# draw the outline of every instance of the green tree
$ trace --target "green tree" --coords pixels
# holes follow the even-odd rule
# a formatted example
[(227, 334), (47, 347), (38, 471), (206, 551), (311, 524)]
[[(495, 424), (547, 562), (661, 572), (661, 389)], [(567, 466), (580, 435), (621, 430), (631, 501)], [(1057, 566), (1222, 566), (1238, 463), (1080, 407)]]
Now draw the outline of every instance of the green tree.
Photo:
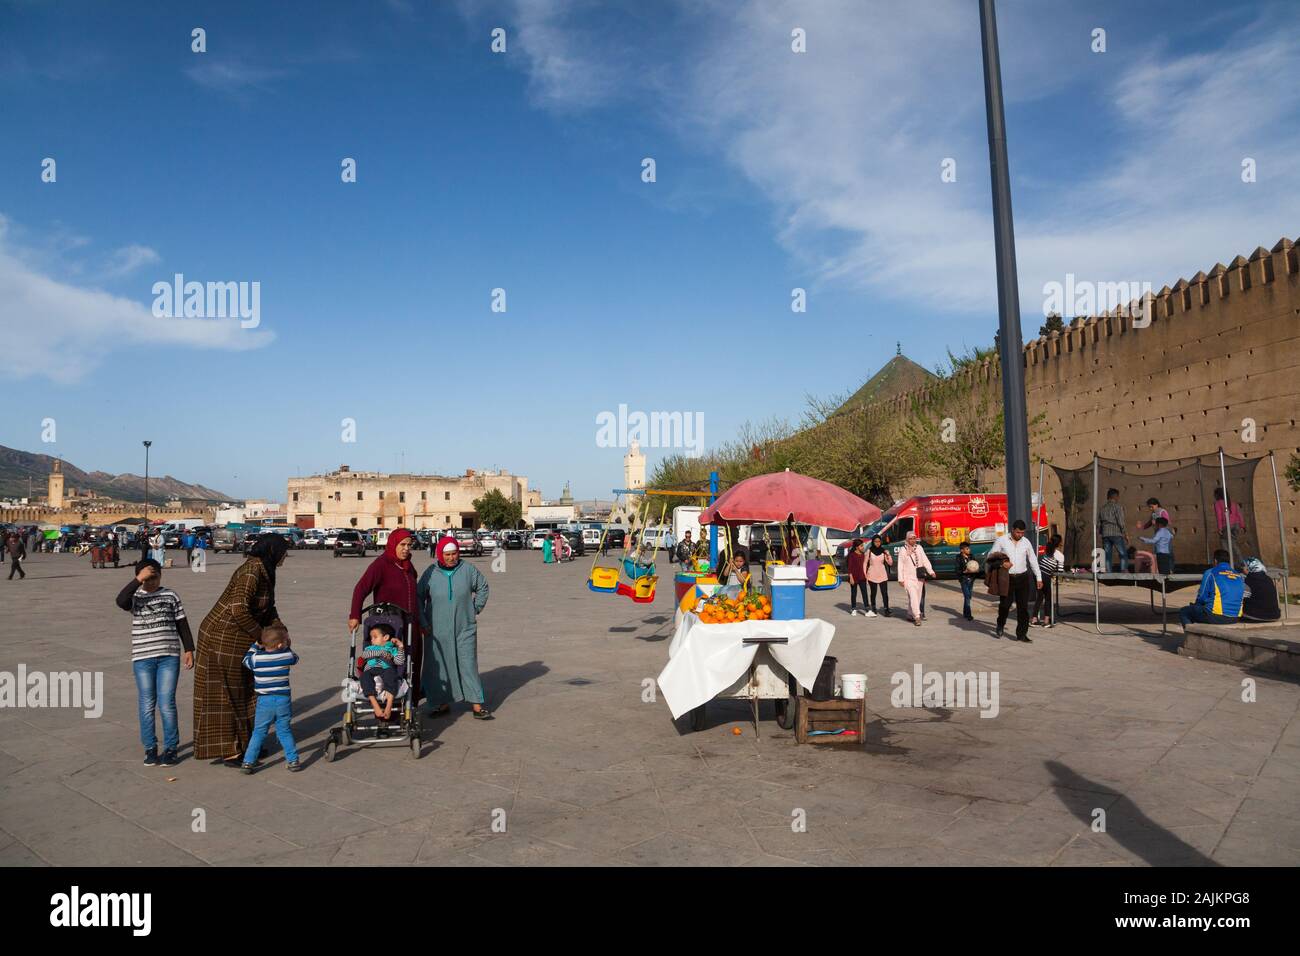
[(1284, 472), (1285, 477), (1292, 490), (1300, 491), (1300, 453), (1293, 452), (1289, 462)]
[(506, 498), (499, 489), (493, 489), (472, 502), (482, 524), (492, 530), (517, 527), (522, 519), (522, 509), (519, 503)]
[[(965, 355), (952, 356), (945, 376), (912, 400), (911, 416), (902, 425), (903, 440), (915, 456), (912, 466), (917, 472), (946, 479), (955, 492), (986, 492), (985, 475), (1005, 465), (1005, 426), (1001, 404), (988, 389), (957, 374), (984, 353), (979, 349)], [(1046, 438), (1045, 416), (1041, 413), (1029, 421), (1030, 440)]]
[(1039, 336), (1045, 336), (1053, 332), (1063, 332), (1065, 327), (1062, 317), (1058, 314), (1054, 313), (1050, 313), (1046, 318), (1045, 323), (1039, 327)]

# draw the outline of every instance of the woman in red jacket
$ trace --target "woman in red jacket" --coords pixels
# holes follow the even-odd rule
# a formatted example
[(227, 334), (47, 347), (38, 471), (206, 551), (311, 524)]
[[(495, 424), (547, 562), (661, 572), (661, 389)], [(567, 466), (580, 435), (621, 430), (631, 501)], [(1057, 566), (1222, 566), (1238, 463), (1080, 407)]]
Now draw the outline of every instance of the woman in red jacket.
[(354, 588), (348, 623), (349, 632), (359, 627), (362, 607), (373, 596), (371, 603), (388, 603), (401, 607), (411, 625), (411, 639), (407, 648), (411, 663), (408, 669), (408, 680), (412, 688), (412, 702), (418, 705), (422, 697), (419, 686), (422, 662), (423, 643), (416, 596), (417, 574), (410, 557), (412, 548), (412, 532), (401, 527), (390, 534), (384, 552), (372, 562)]

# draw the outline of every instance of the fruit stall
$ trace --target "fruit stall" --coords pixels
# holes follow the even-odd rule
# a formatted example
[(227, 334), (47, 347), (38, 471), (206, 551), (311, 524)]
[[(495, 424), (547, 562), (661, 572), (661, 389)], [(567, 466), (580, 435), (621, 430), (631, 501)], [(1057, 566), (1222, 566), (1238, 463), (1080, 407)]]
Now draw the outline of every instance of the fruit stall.
[[(836, 628), (828, 622), (804, 616), (804, 587), (816, 589), (816, 581), (801, 567), (773, 567), (770, 588), (727, 586), (725, 578), (700, 576), (696, 581), (680, 580), (677, 626), (668, 650), (669, 660), (657, 682), (675, 720), (689, 714), (689, 727), (696, 732), (705, 728), (707, 703), (714, 700), (741, 699), (750, 701), (755, 734), (759, 734), (759, 701), (774, 700), (777, 723), (784, 729), (793, 729), (799, 688), (812, 689), (821, 672)], [(731, 527), (748, 523), (802, 522), (837, 528), (854, 528), (877, 519), (880, 510), (837, 486), (786, 471), (740, 481), (701, 514), (700, 525), (716, 523)]]

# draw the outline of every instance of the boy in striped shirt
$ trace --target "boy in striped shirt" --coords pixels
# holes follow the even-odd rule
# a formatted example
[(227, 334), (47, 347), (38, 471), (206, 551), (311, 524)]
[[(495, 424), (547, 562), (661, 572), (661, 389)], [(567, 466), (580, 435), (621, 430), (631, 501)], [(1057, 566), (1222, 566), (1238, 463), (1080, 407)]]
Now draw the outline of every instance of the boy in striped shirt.
[(254, 719), (255, 726), (241, 768), (245, 774), (253, 774), (256, 761), (268, 732), (274, 723), (276, 735), (285, 752), (288, 770), (295, 772), (300, 771), (299, 757), (291, 730), (291, 698), (289, 682), (289, 668), (300, 661), (298, 655), (287, 646), (287, 630), (281, 626), (270, 626), (263, 629), (260, 641), (252, 644), (244, 657), (243, 664), (253, 672), (257, 701)]
[[(132, 637), (132, 662), (137, 689), (141, 740), (145, 748), (144, 765), (176, 765), (179, 736), (175, 695), (181, 663), (187, 670), (192, 669), (194, 644), (181, 600), (175, 592), (161, 586), (162, 568), (158, 561), (146, 558), (135, 565), (135, 576), (116, 597), (116, 605), (133, 614)], [(155, 713), (162, 718), (164, 754), (159, 758), (155, 722)]]

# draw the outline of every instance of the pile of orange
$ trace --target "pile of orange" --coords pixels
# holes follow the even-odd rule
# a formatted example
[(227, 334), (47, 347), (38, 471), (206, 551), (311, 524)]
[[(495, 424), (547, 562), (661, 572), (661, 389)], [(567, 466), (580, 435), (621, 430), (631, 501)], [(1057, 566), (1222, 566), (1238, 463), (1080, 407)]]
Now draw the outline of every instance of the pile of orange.
[(696, 606), (696, 610), (702, 623), (711, 624), (733, 623), (750, 620), (770, 620), (772, 610), (771, 599), (763, 594), (751, 593), (738, 598), (729, 598), (720, 596), (712, 597)]

